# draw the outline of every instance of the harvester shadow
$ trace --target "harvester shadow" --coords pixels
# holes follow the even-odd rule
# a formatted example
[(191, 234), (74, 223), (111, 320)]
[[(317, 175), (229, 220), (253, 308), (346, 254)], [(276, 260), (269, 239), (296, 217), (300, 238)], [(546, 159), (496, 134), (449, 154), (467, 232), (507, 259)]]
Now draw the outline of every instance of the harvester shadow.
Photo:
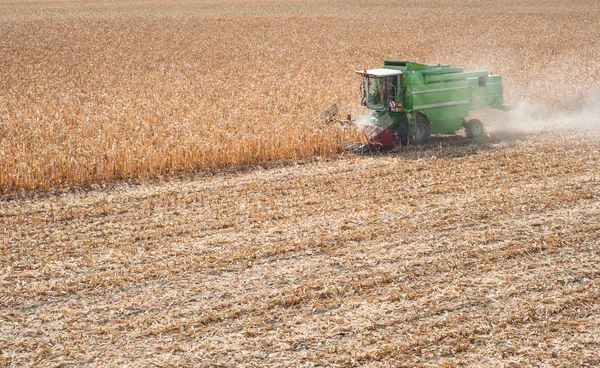
[(432, 136), (427, 144), (414, 146), (408, 146), (396, 148), (390, 151), (380, 153), (382, 154), (399, 156), (410, 159), (433, 158), (442, 158), (463, 157), (480, 153), (481, 152), (497, 150), (503, 147), (516, 145), (528, 141), (531, 135), (526, 133), (504, 132), (493, 132), (475, 139), (468, 138), (462, 135), (456, 134), (449, 134)]

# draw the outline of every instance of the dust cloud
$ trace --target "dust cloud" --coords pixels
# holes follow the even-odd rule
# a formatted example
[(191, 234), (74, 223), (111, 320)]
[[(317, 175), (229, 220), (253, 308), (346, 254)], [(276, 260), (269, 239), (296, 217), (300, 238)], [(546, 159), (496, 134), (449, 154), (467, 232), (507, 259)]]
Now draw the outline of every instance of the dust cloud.
[(577, 130), (586, 129), (600, 129), (600, 88), (593, 91), (586, 96), (580, 109), (569, 110), (545, 106), (541, 104), (537, 104), (526, 101), (521, 101), (513, 106), (513, 109), (505, 113), (492, 113), (490, 108), (482, 111), (485, 118), (486, 128), (488, 132), (503, 132), (530, 133), (542, 131)]
[(503, 113), (487, 108), (477, 112), (477, 117), (483, 120), (487, 131), (491, 133), (496, 132), (530, 133), (544, 131), (574, 131), (594, 129), (600, 129), (600, 89), (596, 89), (585, 96), (581, 109), (568, 110), (557, 107), (550, 107), (526, 101), (522, 101), (512, 106), (512, 110)]

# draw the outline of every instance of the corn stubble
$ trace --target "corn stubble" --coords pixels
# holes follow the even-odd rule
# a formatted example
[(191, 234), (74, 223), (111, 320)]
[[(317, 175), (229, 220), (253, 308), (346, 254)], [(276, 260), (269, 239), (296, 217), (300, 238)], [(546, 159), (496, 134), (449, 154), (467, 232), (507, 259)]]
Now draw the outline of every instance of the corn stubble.
[(597, 366), (600, 362), (599, 278), (600, 242), (599, 132), (593, 131), (560, 137), (552, 133), (506, 136), (464, 146), (441, 137), (442, 153), (436, 146), (414, 152), (412, 157), (394, 155), (359, 157), (242, 173), (135, 186), (0, 203), (0, 266), (0, 364), (11, 366), (67, 365), (116, 366), (385, 366), (404, 365), (465, 366)]

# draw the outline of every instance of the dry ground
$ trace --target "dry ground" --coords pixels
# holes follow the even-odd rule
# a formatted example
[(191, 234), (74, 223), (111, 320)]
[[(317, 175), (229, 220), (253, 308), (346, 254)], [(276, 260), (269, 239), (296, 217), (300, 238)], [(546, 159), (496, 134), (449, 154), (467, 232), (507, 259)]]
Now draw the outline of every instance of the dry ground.
[(471, 144), (459, 135), (438, 137), (427, 147), (374, 156), (318, 160), (293, 165), (161, 182), (122, 185), (109, 189), (23, 199), (7, 199), (0, 203), (0, 340), (2, 364), (9, 366), (177, 366), (354, 366), (358, 365), (455, 366), (597, 366), (600, 362), (600, 272), (600, 184), (599, 152), (600, 132), (593, 130), (577, 133), (562, 131), (520, 135), (495, 133)]

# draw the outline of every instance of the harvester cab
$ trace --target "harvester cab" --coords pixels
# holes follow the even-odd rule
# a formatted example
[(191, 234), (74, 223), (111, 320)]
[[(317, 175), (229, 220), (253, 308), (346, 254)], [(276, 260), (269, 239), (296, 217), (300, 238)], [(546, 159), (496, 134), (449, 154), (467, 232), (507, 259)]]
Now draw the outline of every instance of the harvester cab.
[(388, 108), (395, 112), (396, 109), (396, 102), (398, 99), (398, 92), (400, 84), (400, 76), (403, 72), (387, 69), (365, 70), (361, 72), (356, 72), (363, 75), (363, 80), (361, 84), (361, 104), (372, 110), (379, 111), (384, 110)]
[(373, 111), (367, 120), (360, 123), (370, 144), (361, 146), (353, 145), (348, 149), (361, 151), (390, 149), (402, 145), (427, 143), (431, 134), (444, 133), (452, 133), (464, 128), (468, 138), (480, 137), (484, 132), (483, 124), (478, 120), (465, 121), (469, 112), (477, 109), (482, 105), (506, 111), (511, 109), (503, 104), (503, 89), (501, 75), (490, 75), (488, 71), (465, 72), (461, 69), (440, 64), (436, 65), (428, 65), (402, 60), (400, 61), (385, 61), (382, 68), (369, 70), (365, 69), (355, 72), (362, 76), (360, 88), (362, 105)]

